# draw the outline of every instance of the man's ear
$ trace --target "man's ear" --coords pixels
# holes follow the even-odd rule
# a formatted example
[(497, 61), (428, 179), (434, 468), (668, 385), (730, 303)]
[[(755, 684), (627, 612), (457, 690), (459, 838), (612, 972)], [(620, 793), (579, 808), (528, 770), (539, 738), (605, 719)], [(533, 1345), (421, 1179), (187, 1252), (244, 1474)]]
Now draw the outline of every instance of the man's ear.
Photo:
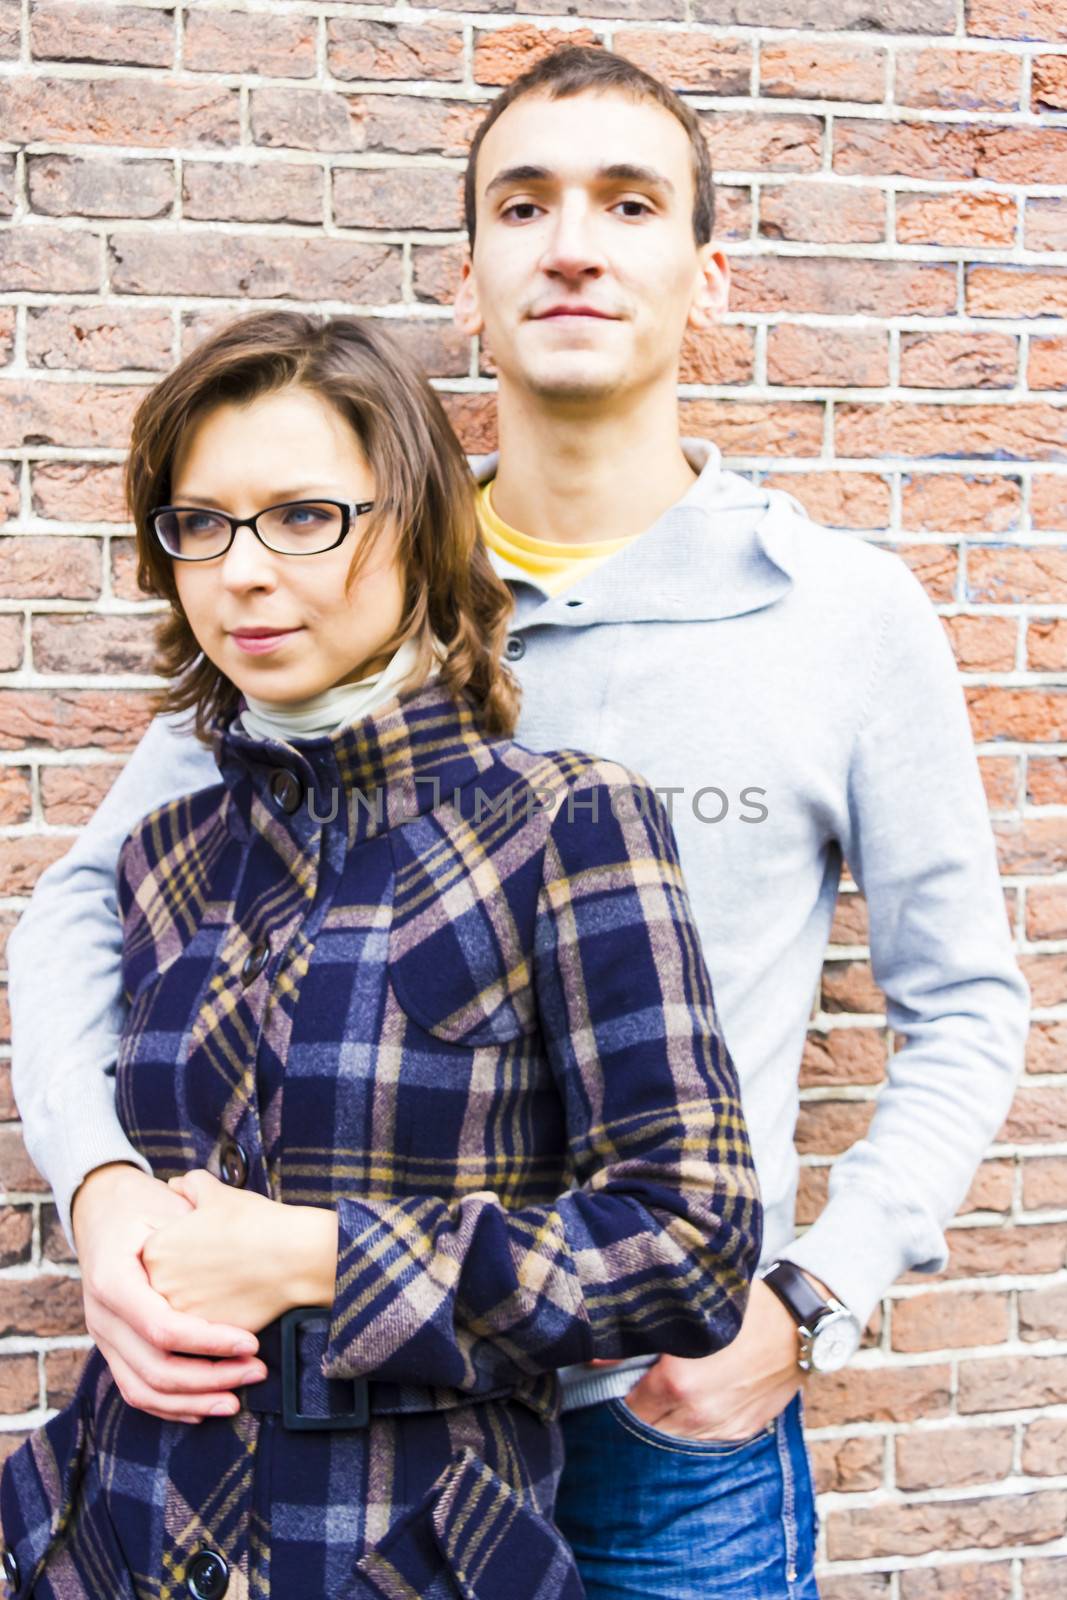
[(723, 252), (717, 249), (710, 242), (700, 247), (698, 254), (698, 279), (697, 286), (687, 317), (687, 327), (705, 330), (719, 321), (727, 309), (729, 297), (730, 279), (729, 261)]
[(456, 292), (453, 308), (453, 320), (457, 327), (469, 337), (478, 335), (483, 331), (484, 321), (481, 314), (476, 284), (474, 279), (470, 248), (466, 247), (462, 264), (460, 283)]

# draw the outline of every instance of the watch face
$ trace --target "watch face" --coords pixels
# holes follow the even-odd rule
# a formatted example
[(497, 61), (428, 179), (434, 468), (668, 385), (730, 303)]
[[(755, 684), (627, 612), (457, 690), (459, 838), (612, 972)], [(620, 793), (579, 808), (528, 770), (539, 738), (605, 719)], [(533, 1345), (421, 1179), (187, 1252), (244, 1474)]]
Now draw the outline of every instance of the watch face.
[(852, 1315), (846, 1312), (835, 1312), (820, 1321), (811, 1341), (811, 1364), (813, 1369), (820, 1372), (831, 1372), (839, 1370), (849, 1362), (860, 1345), (861, 1331)]

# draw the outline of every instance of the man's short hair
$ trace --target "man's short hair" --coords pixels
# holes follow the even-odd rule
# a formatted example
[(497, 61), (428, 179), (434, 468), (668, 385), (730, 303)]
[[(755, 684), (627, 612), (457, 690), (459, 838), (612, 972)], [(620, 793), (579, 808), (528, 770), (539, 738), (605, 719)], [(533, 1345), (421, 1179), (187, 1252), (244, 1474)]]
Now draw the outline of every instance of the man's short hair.
[(473, 250), (476, 230), (476, 174), (478, 154), (488, 130), (509, 107), (522, 97), (539, 94), (551, 99), (564, 99), (588, 92), (619, 92), (660, 105), (679, 121), (689, 137), (694, 181), (693, 231), (698, 246), (710, 241), (714, 222), (714, 191), (710, 157), (698, 115), (676, 92), (632, 62), (608, 50), (593, 46), (563, 46), (550, 53), (516, 79), (492, 102), (471, 143), (464, 183), (465, 221), (470, 245)]

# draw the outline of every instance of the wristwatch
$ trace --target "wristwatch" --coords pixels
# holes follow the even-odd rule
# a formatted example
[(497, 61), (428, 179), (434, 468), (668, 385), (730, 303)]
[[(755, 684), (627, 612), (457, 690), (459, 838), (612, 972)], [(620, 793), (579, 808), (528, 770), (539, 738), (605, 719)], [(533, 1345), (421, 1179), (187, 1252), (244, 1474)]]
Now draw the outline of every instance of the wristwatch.
[(763, 1280), (784, 1305), (797, 1324), (799, 1339), (798, 1364), (802, 1370), (827, 1373), (839, 1370), (847, 1364), (859, 1347), (862, 1330), (856, 1317), (836, 1298), (823, 1299), (801, 1270), (788, 1261), (774, 1261), (762, 1275)]

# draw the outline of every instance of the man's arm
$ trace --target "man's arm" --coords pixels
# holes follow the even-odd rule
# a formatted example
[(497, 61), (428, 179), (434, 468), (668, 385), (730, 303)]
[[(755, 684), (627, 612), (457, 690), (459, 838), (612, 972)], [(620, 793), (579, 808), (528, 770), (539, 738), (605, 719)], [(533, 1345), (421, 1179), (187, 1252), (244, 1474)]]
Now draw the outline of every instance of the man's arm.
[(213, 754), (188, 731), (179, 731), (174, 718), (155, 717), (99, 808), (68, 852), (44, 872), (8, 944), (13, 1047), (12, 1082), (28, 1152), (53, 1189), (64, 1233), (74, 1248), (70, 1206), (77, 1187), (91, 1170), (113, 1162), (128, 1162), (148, 1173), (151, 1167), (127, 1139), (115, 1112), (113, 1076), (122, 1021), (121, 930), (116, 901), (116, 865), (121, 843), (134, 825), (155, 806), (219, 780)]
[(1029, 993), (1013, 952), (989, 818), (959, 677), (942, 625), (917, 580), (902, 563), (886, 563), (883, 622), (849, 779), (849, 837), (842, 841), (845, 857), (868, 904), (873, 975), (886, 996), (888, 1022), (907, 1042), (892, 1056), (869, 1134), (840, 1156), (831, 1169), (828, 1203), (807, 1234), (779, 1253), (819, 1278), (865, 1323), (882, 1294), (903, 1271), (939, 1272), (948, 1260), (943, 1229), (963, 1199), (977, 1167), (1009, 1108), (1022, 1061), (1028, 1022)]

